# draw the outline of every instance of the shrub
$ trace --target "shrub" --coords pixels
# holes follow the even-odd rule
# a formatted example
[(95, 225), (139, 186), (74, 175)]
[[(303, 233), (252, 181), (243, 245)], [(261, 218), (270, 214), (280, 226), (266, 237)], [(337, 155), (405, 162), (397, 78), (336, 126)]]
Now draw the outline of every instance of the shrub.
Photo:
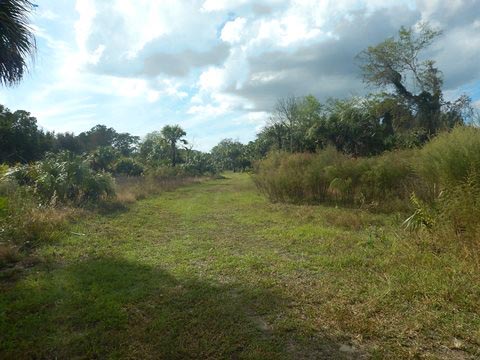
[(114, 168), (115, 161), (119, 158), (120, 154), (117, 150), (110, 146), (103, 146), (99, 147), (89, 155), (90, 165), (94, 171), (106, 171), (113, 172)]
[(53, 240), (60, 234), (69, 219), (78, 211), (71, 208), (63, 208), (39, 205), (38, 200), (31, 191), (17, 185), (5, 178), (0, 184), (0, 197), (1, 201), (0, 222), (0, 268), (21, 260), (26, 251), (34, 247), (39, 244)]
[(415, 163), (417, 172), (427, 186), (428, 192), (423, 198), (430, 206), (432, 222), (431, 230), (438, 237), (447, 237), (449, 241), (455, 237), (460, 240), (467, 240), (471, 244), (480, 245), (480, 228), (478, 220), (480, 216), (480, 129), (468, 126), (463, 126), (441, 134), (428, 143), (420, 150), (418, 159)]
[(144, 172), (144, 168), (141, 164), (130, 158), (122, 158), (116, 163), (115, 168), (115, 174), (119, 175), (130, 176), (139, 176), (143, 174)]
[(406, 208), (414, 183), (418, 181), (410, 160), (415, 154), (411, 151), (398, 151), (369, 158), (355, 158), (344, 155), (332, 148), (328, 148), (315, 154), (300, 154), (272, 153), (266, 159), (256, 163), (254, 180), (258, 188), (273, 201), (282, 201), (298, 203), (312, 203), (331, 202), (348, 204), (384, 206), (387, 199), (389, 204), (403, 203)]
[(48, 154), (45, 159), (31, 165), (20, 165), (9, 170), (7, 177), (14, 180), (20, 185), (26, 186), (30, 190), (38, 197), (43, 204), (71, 203), (76, 204), (82, 204), (89, 201), (95, 201), (109, 197), (114, 194), (114, 185), (112, 177), (108, 174), (102, 172), (98, 173), (92, 170), (87, 160), (68, 152), (62, 152), (58, 154)]
[(186, 160), (181, 166), (187, 174), (194, 176), (199, 176), (203, 175), (208, 174), (212, 175), (217, 173), (217, 169), (214, 163), (214, 159), (213, 159), (212, 155), (205, 153), (197, 152), (193, 152)]
[(4, 175), (8, 172), (9, 168), (9, 166), (5, 164), (0, 164), (0, 179), (4, 177)]
[(427, 144), (421, 149), (416, 167), (419, 174), (428, 183), (432, 190), (435, 189), (437, 194), (444, 189), (466, 181), (469, 175), (474, 174), (480, 174), (480, 128), (472, 127), (462, 126), (464, 127), (457, 127), (450, 132), (446, 132), (439, 135)]

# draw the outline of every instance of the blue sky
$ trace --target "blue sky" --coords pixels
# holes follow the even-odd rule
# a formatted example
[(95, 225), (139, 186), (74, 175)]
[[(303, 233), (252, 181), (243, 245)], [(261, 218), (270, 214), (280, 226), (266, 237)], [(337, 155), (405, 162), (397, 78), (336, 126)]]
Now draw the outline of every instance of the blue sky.
[(476, 0), (431, 0), (403, 1), (381, 0), (291, 1), (269, 0), (193, 0), (189, 1), (119, 0), (38, 0), (32, 20), (38, 43), (38, 53), (30, 72), (18, 87), (0, 89), (0, 102), (13, 110), (26, 109), (36, 116), (41, 126), (49, 130), (81, 132), (99, 123), (114, 127), (118, 131), (141, 135), (160, 129), (166, 124), (178, 123), (186, 129), (189, 138), (198, 149), (208, 150), (226, 136), (245, 142), (254, 138), (255, 134), (264, 124), (277, 98), (288, 95), (298, 96), (312, 94), (323, 100), (331, 96), (339, 97), (361, 95), (366, 92), (353, 57), (362, 49), (395, 34), (401, 25), (412, 26), (425, 20), (444, 30), (443, 35), (430, 50), (429, 56), (433, 57), (444, 74), (446, 95), (452, 98), (465, 91), (478, 103), (480, 96), (480, 2)]

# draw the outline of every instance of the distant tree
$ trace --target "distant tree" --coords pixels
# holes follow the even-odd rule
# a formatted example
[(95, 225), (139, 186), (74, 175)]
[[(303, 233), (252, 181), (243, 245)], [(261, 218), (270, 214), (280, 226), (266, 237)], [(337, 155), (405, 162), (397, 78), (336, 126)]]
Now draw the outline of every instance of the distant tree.
[(119, 159), (120, 155), (117, 150), (110, 146), (100, 146), (92, 152), (90, 156), (91, 162), (91, 167), (96, 171), (106, 171), (113, 172), (114, 166), (115, 161)]
[(0, 163), (8, 163), (13, 164), (18, 162), (25, 163), (36, 160), (41, 159), (47, 151), (53, 150), (55, 138), (53, 134), (38, 128), (37, 119), (28, 112), (22, 110), (18, 110), (13, 113), (8, 109), (0, 104)]
[[(430, 27), (426, 22), (418, 26), (418, 31), (412, 28), (401, 27), (397, 38), (392, 37), (374, 46), (369, 47), (358, 55), (365, 82), (383, 88), (392, 88), (395, 92), (389, 97), (396, 96), (396, 103), (406, 104), (411, 110), (415, 122), (414, 126), (423, 127), (431, 136), (443, 127), (449, 127), (453, 123), (458, 123), (464, 121), (461, 117), (462, 110), (457, 107), (452, 109), (453, 104), (445, 101), (442, 94), (443, 79), (441, 71), (437, 68), (434, 61), (429, 59), (423, 61), (421, 53), (431, 45), (441, 32)], [(455, 102), (469, 108), (469, 100), (464, 96)], [(390, 109), (385, 108), (387, 118), (391, 116)], [(443, 109), (443, 114), (448, 113), (447, 117), (441, 114)]]
[(36, 44), (33, 32), (29, 24), (29, 13), (34, 5), (28, 0), (2, 0), (0, 3), (0, 82), (8, 86), (16, 84), (22, 79), (28, 67), (28, 59), (33, 56), (36, 50)]
[(323, 106), (312, 94), (304, 97), (294, 97), (292, 96), (278, 99), (271, 117), (267, 125), (261, 133), (260, 136), (263, 140), (272, 144), (272, 148), (292, 152), (315, 151), (317, 145), (316, 140), (308, 136), (310, 129), (320, 121), (323, 114)]
[(115, 174), (119, 175), (130, 176), (138, 176), (142, 175), (144, 171), (144, 167), (138, 162), (131, 158), (123, 158), (118, 160), (115, 164), (115, 171), (114, 169)]
[(276, 104), (272, 115), (270, 119), (270, 126), (274, 129), (277, 136), (281, 133), (286, 132), (288, 138), (287, 141), (288, 150), (293, 153), (294, 149), (294, 139), (295, 125), (299, 118), (299, 108), (297, 99), (293, 96), (289, 96), (287, 97), (279, 98)]
[(124, 156), (130, 156), (137, 148), (141, 137), (131, 135), (128, 133), (115, 133), (113, 140), (113, 147), (118, 151)]
[(317, 138), (311, 138), (311, 129), (315, 127), (324, 120), (325, 110), (325, 106), (318, 101), (312, 94), (298, 99), (298, 117), (294, 131), (295, 145), (296, 151), (304, 152), (306, 151), (313, 152), (318, 148), (323, 147), (321, 141), (319, 142)]
[(249, 160), (247, 156), (246, 150), (244, 145), (238, 141), (230, 139), (223, 139), (216, 146), (212, 148), (211, 153), (218, 169), (223, 170), (231, 170), (235, 172), (238, 171), (245, 170), (249, 165)]
[(56, 134), (55, 149), (58, 152), (66, 150), (78, 155), (84, 151), (83, 146), (81, 142), (78, 137), (72, 133), (66, 132), (64, 133), (60, 133)]
[(89, 152), (99, 147), (112, 146), (117, 135), (117, 132), (113, 128), (109, 128), (104, 125), (96, 125), (88, 131), (80, 133), (78, 136), (79, 141), (81, 142), (85, 150)]
[(177, 160), (177, 143), (182, 142), (183, 144), (187, 144), (187, 141), (182, 137), (186, 136), (186, 132), (178, 125), (167, 125), (162, 128), (161, 133), (170, 146), (171, 158), (171, 163), (172, 167), (175, 167)]
[(147, 164), (154, 167), (165, 165), (170, 162), (169, 149), (169, 145), (163, 136), (159, 131), (155, 131), (146, 135), (139, 147), (139, 154), (141, 159)]
[(181, 165), (183, 169), (185, 169), (188, 173), (193, 175), (214, 174), (218, 171), (215, 165), (214, 160), (211, 154), (198, 151), (190, 149), (189, 152), (190, 152), (184, 163)]
[(332, 100), (328, 103), (327, 116), (324, 128), (326, 131), (323, 135), (327, 140), (327, 144), (332, 144), (340, 151), (344, 153), (356, 156), (366, 156), (378, 154), (386, 150), (386, 140), (391, 133), (389, 127), (379, 118), (372, 113), (368, 102), (363, 98), (352, 98), (345, 100)]

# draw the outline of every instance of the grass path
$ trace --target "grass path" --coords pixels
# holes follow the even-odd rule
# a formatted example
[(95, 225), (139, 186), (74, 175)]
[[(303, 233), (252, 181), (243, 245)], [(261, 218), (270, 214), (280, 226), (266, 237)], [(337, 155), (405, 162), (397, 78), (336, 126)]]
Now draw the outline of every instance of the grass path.
[(213, 359), (217, 358), (280, 359), (435, 358), (469, 359), (480, 356), (480, 280), (478, 271), (452, 252), (436, 252), (428, 245), (395, 234), (400, 219), (353, 210), (324, 207), (270, 204), (257, 193), (248, 175), (229, 174), (225, 180), (214, 180), (186, 187), (138, 202), (127, 211), (108, 215), (91, 215), (73, 226), (71, 235), (39, 249), (37, 255), (45, 261), (25, 271), (18, 280), (0, 283), (0, 359), (41, 358)]

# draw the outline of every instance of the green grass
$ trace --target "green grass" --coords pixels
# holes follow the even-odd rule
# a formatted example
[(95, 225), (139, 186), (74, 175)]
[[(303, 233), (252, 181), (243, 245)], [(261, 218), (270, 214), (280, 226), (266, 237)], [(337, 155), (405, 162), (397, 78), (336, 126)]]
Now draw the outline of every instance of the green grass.
[(38, 249), (36, 255), (43, 261), (21, 272), (15, 279), (1, 281), (0, 306), (0, 359), (41, 358), (121, 358), (144, 359), (225, 358), (268, 359), (379, 358), (475, 358), (480, 356), (480, 271), (454, 247), (439, 249), (417, 237), (398, 231), (402, 218), (331, 207), (272, 204), (259, 195), (248, 175), (228, 174), (226, 179), (206, 181), (137, 202), (126, 211), (107, 215), (91, 215), (72, 226), (68, 236)]

